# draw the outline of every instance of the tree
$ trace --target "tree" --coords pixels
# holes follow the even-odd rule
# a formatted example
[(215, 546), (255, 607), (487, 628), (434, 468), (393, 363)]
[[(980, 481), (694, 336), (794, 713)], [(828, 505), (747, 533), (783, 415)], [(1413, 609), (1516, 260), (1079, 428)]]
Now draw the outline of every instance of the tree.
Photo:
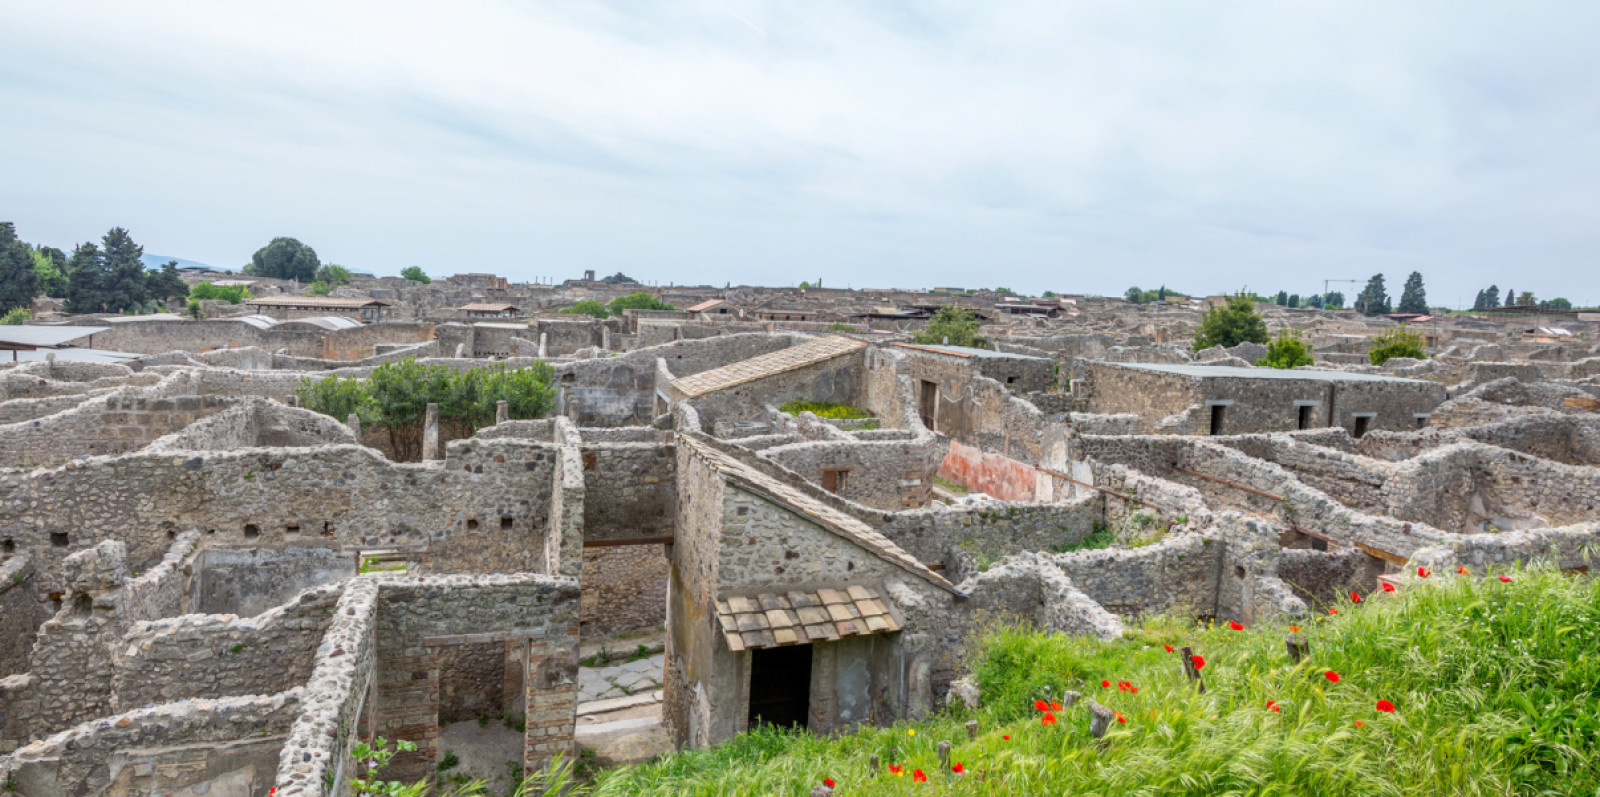
[(0, 315), (18, 307), (30, 307), (38, 286), (38, 281), (32, 250), (16, 237), (13, 222), (0, 222)]
[(315, 281), (322, 282), (332, 288), (336, 288), (348, 284), (350, 280), (350, 274), (348, 270), (338, 264), (328, 263), (317, 269), (314, 277)]
[(647, 310), (674, 310), (674, 306), (659, 301), (647, 291), (639, 291), (612, 300), (607, 307), (612, 315), (622, 315), (624, 310), (630, 309)]
[(42, 249), (34, 249), (31, 253), (36, 280), (36, 290), (38, 294), (55, 298), (64, 297), (67, 287), (67, 279), (64, 271), (65, 257), (59, 261), (49, 253), (54, 252), (59, 254), (60, 250), (47, 247)]
[(291, 237), (278, 237), (254, 253), (251, 263), (244, 268), (244, 273), (248, 275), (305, 282), (313, 281), (320, 264), (314, 249)]
[(1517, 306), (1526, 307), (1534, 307), (1537, 303), (1535, 296), (1532, 292), (1523, 292), (1518, 297), (1517, 302)]
[(69, 313), (103, 313), (102, 283), (105, 278), (102, 254), (93, 242), (86, 242), (75, 247), (67, 266), (68, 284), (65, 308)]
[(1157, 302), (1165, 302), (1167, 297), (1167, 293), (1166, 289), (1163, 284), (1158, 290), (1157, 295)]
[(1284, 330), (1269, 344), (1266, 356), (1255, 362), (1257, 366), (1285, 369), (1314, 364), (1311, 347), (1302, 337), (1299, 330)]
[(1427, 359), (1424, 337), (1402, 325), (1374, 337), (1369, 352), (1369, 360), (1373, 366), (1381, 366), (1390, 359), (1397, 357), (1420, 359)]
[(1491, 285), (1484, 293), (1484, 309), (1498, 307), (1500, 304), (1500, 293), (1497, 286)]
[(307, 289), (307, 295), (316, 296), (327, 296), (332, 291), (328, 283), (318, 280), (311, 282)]
[(1508, 307), (1513, 307), (1517, 305), (1517, 295), (1513, 290), (1508, 288), (1506, 292), (1505, 291), (1503, 306)]
[(1280, 290), (1275, 298), (1273, 303), (1279, 306), (1288, 306), (1288, 295), (1286, 291)]
[(913, 342), (925, 345), (947, 345), (970, 347), (983, 347), (987, 342), (977, 334), (981, 324), (973, 312), (951, 305), (945, 305), (938, 308), (926, 327), (914, 335)]
[(1472, 310), (1481, 310), (1485, 309), (1485, 290), (1479, 290), (1476, 295), (1472, 306)]
[(1289, 294), (1288, 299), (1287, 306), (1291, 308), (1299, 308), (1301, 300), (1299, 294)]
[(810, 282), (806, 281), (802, 281), (798, 287), (802, 290), (812, 289), (813, 285)]
[(1246, 295), (1239, 293), (1229, 298), (1224, 306), (1210, 308), (1203, 319), (1192, 345), (1195, 352), (1215, 346), (1231, 347), (1243, 342), (1269, 343), (1269, 338), (1264, 321), (1256, 311), (1254, 302)]
[(570, 307), (559, 311), (565, 313), (582, 314), (589, 315), (595, 318), (602, 319), (608, 317), (609, 313), (606, 306), (595, 300), (582, 300)]
[(423, 271), (420, 267), (415, 265), (407, 267), (400, 272), (400, 276), (408, 280), (418, 282), (424, 284), (430, 284), (432, 280)]
[(143, 247), (135, 243), (125, 228), (116, 227), (110, 230), (103, 236), (101, 245), (103, 281), (100, 287), (100, 295), (104, 312), (119, 313), (143, 308), (149, 299), (146, 283), (146, 274), (142, 259)]
[(1045, 290), (1041, 295), (1042, 298), (1056, 298), (1057, 294), (1053, 291), (1049, 290)]
[(638, 281), (630, 277), (619, 271), (615, 274), (604, 278), (601, 281), (605, 284), (611, 285), (624, 284), (636, 284)]
[(32, 313), (29, 307), (19, 306), (13, 308), (0, 317), (0, 325), (8, 326), (17, 325), (21, 325), (26, 321), (32, 319)]
[(1391, 304), (1385, 288), (1384, 276), (1380, 273), (1372, 276), (1367, 284), (1356, 299), (1356, 308), (1366, 315), (1373, 315), (1388, 314), (1391, 310)]
[(1320, 295), (1313, 295), (1307, 298), (1305, 306), (1309, 308), (1322, 309), (1324, 305), (1324, 298)]
[(159, 269), (147, 272), (147, 289), (150, 298), (164, 303), (170, 299), (186, 297), (190, 290), (177, 271), (177, 261), (171, 260), (164, 264)]
[(1342, 292), (1334, 291), (1326, 294), (1323, 306), (1327, 309), (1344, 309), (1345, 297)]
[(1408, 277), (1404, 285), (1396, 311), (1402, 313), (1426, 314), (1428, 309), (1422, 275), (1414, 271)]
[(208, 282), (200, 282), (192, 288), (190, 295), (193, 300), (225, 300), (232, 304), (237, 304), (251, 297), (246, 286), (241, 285), (235, 285), (219, 287)]
[(1542, 306), (1552, 310), (1572, 310), (1572, 304), (1568, 299), (1559, 297), (1543, 303)]
[(1136, 286), (1129, 288), (1125, 293), (1124, 297), (1125, 301), (1137, 304), (1143, 302), (1143, 296), (1144, 292)]

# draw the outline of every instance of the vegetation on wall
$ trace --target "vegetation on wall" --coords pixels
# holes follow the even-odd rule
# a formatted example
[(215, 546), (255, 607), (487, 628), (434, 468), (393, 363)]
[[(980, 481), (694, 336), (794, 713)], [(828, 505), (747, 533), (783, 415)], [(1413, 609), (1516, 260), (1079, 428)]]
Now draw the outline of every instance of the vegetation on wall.
[(1310, 344), (1305, 341), (1300, 330), (1283, 330), (1269, 343), (1266, 356), (1257, 361), (1254, 365), (1282, 369), (1291, 369), (1296, 367), (1313, 365), (1314, 361)]
[(837, 419), (860, 419), (876, 417), (870, 412), (849, 404), (826, 402), (789, 401), (780, 406), (780, 411), (787, 414), (797, 416), (803, 412), (811, 412), (820, 418)]
[(208, 282), (201, 282), (192, 287), (189, 293), (190, 298), (196, 300), (222, 300), (227, 301), (231, 304), (238, 304), (252, 297), (245, 285), (218, 286)]
[(600, 319), (604, 319), (610, 315), (605, 305), (595, 300), (584, 300), (576, 303), (572, 306), (559, 311), (564, 313), (588, 315)]
[(1402, 325), (1373, 337), (1368, 354), (1371, 365), (1381, 366), (1391, 358), (1400, 357), (1419, 359), (1426, 359), (1425, 340), (1421, 335)]
[(618, 316), (622, 315), (624, 310), (632, 309), (641, 310), (674, 310), (675, 308), (670, 304), (659, 301), (653, 295), (646, 291), (639, 291), (612, 300), (607, 306), (610, 313)]
[(440, 422), (455, 422), (469, 435), (494, 422), (498, 401), (508, 401), (511, 419), (534, 419), (550, 414), (556, 400), (552, 367), (541, 361), (523, 369), (509, 369), (501, 363), (460, 370), (444, 365), (421, 364), (414, 357), (377, 366), (366, 378), (330, 376), (322, 379), (305, 378), (296, 389), (302, 407), (345, 421), (351, 413), (357, 415), (364, 428), (384, 428), (397, 458), (404, 460), (420, 459), (422, 426), (428, 403), (438, 404)]
[(938, 308), (928, 325), (914, 335), (913, 342), (924, 345), (947, 345), (984, 348), (987, 342), (977, 334), (981, 325), (974, 312), (951, 305), (945, 305)]
[(426, 275), (421, 267), (413, 265), (405, 268), (401, 270), (400, 275), (402, 278), (424, 284), (430, 284), (432, 280), (428, 275)]
[(1198, 329), (1192, 345), (1194, 351), (1200, 351), (1214, 346), (1231, 347), (1243, 342), (1268, 343), (1269, 338), (1265, 323), (1255, 308), (1255, 304), (1248, 295), (1241, 293), (1230, 297), (1224, 305), (1208, 309)]

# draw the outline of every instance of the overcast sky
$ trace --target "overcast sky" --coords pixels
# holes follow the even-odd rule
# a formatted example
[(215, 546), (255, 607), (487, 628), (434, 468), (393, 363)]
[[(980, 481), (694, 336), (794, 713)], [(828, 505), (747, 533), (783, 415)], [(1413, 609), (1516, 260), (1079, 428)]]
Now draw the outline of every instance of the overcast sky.
[(618, 271), (651, 282), (878, 287), (973, 286), (1120, 294), (1131, 284), (1197, 291), (1320, 291), (1321, 280), (1386, 273), (1392, 296), (1411, 270), (1423, 273), (1433, 304), (1468, 303), (1487, 284), (1600, 304), (1600, 4), (1529, 2), (928, 2), (713, 0), (654, 2), (82, 2), (10, 0), (0, 20), (0, 220), (14, 220), (23, 239), (65, 247), (123, 225), (151, 252), (236, 267), (274, 236), (291, 235), (315, 247), (322, 259), (385, 275), (415, 263), (434, 274), (486, 270), (522, 280)]

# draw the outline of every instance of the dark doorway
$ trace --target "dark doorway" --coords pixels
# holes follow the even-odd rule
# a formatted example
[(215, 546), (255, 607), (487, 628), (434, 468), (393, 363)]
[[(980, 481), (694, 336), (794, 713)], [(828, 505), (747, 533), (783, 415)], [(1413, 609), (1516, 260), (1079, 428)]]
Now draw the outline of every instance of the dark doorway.
[(748, 721), (752, 729), (760, 722), (784, 728), (795, 727), (802, 729), (808, 728), (811, 675), (812, 645), (805, 644), (771, 648), (752, 649)]
[(924, 426), (934, 432), (936, 402), (938, 389), (936, 383), (928, 380), (920, 380), (919, 413)]
[(1223, 434), (1224, 417), (1226, 408), (1226, 405), (1212, 405), (1211, 409), (1209, 429), (1209, 435), (1216, 436)]
[(1311, 429), (1313, 422), (1313, 414), (1315, 407), (1308, 405), (1303, 405), (1298, 408), (1298, 429), (1303, 430)]
[(1358, 439), (1364, 436), (1368, 430), (1369, 422), (1369, 417), (1359, 416), (1354, 418), (1354, 424), (1353, 437)]

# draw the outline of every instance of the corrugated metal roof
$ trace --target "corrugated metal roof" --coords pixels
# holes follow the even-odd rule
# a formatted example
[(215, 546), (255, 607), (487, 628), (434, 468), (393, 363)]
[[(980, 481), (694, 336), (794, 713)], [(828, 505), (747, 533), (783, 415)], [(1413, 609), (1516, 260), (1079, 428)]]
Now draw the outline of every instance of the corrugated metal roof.
[(300, 318), (282, 322), (283, 325), (308, 324), (326, 330), (348, 329), (363, 326), (358, 320), (340, 316), (323, 316), (319, 317)]
[(0, 325), (0, 348), (25, 348), (52, 347), (100, 333), (108, 331), (111, 327), (97, 326)]
[(227, 319), (228, 320), (237, 320), (260, 329), (266, 329), (278, 325), (279, 321), (269, 316), (258, 314), (253, 314), (240, 317)]
[(273, 296), (248, 299), (243, 303), (250, 306), (320, 309), (332, 308), (343, 309), (358, 309), (375, 306), (389, 306), (388, 303), (372, 299), (361, 299), (320, 296)]
[[(44, 361), (52, 354), (57, 361), (71, 362), (122, 363), (140, 358), (146, 355), (116, 351), (86, 348), (66, 347), (57, 349), (35, 349), (14, 352), (16, 361)], [(6, 360), (5, 356), (0, 356), (0, 360)]]
[(1208, 366), (1204, 365), (1100, 362), (1098, 364), (1134, 369), (1176, 374), (1200, 378), (1225, 378), (1320, 381), (1324, 382), (1361, 381), (1399, 382), (1419, 384), (1429, 384), (1424, 380), (1419, 380), (1376, 374), (1316, 369), (1277, 369), (1268, 367)]

